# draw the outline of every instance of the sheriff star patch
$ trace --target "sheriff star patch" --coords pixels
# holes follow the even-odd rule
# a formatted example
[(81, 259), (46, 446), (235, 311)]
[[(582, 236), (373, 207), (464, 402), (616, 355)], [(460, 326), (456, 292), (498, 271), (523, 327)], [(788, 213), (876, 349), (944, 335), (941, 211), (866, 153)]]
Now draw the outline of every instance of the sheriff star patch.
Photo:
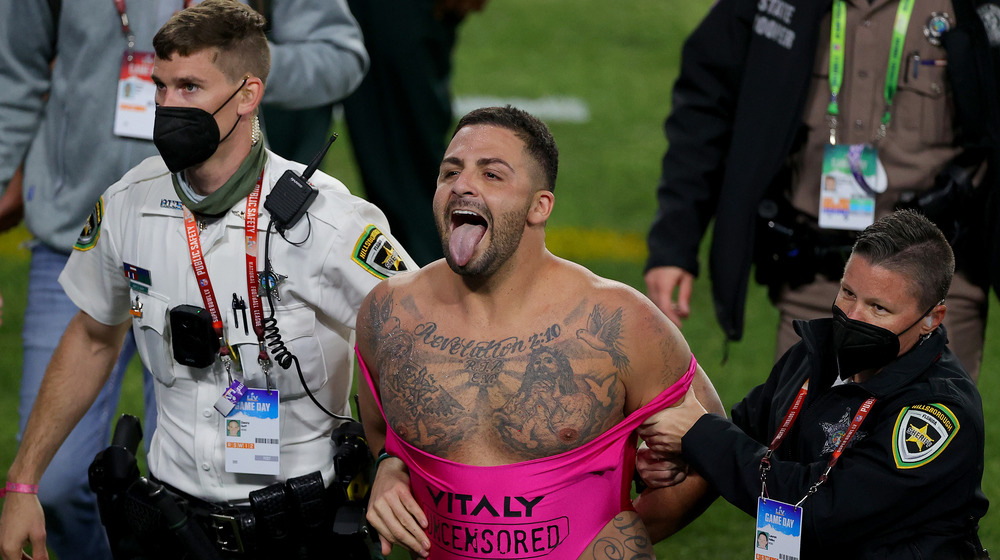
[(928, 463), (938, 456), (948, 445), (960, 428), (960, 424), (950, 409), (942, 404), (920, 404), (903, 409), (898, 416), (893, 433), (893, 454), (897, 468), (902, 469), (916, 468)]
[(380, 279), (384, 279), (388, 277), (407, 270), (406, 265), (393, 246), (389, 238), (374, 225), (368, 225), (358, 241), (352, 253), (352, 259), (368, 272)]
[[(819, 422), (821, 428), (825, 434), (826, 439), (820, 453), (825, 454), (836, 450), (847, 431), (851, 423), (852, 415), (852, 410), (848, 407), (841, 418), (836, 423), (823, 422)], [(860, 441), (868, 434), (864, 431), (858, 430), (849, 444), (851, 446)]]
[(87, 251), (93, 248), (99, 240), (101, 223), (103, 218), (103, 197), (97, 201), (94, 209), (88, 218), (73, 248), (81, 251)]

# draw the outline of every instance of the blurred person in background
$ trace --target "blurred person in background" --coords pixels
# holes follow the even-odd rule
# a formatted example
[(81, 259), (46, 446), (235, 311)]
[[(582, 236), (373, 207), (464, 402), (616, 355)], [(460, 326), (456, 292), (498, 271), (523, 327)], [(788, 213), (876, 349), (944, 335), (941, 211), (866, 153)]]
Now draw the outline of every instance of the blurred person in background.
[(453, 120), (450, 86), (453, 54), (458, 26), (470, 13), (482, 10), (488, 0), (347, 0), (363, 32), (366, 47), (371, 58), (371, 66), (357, 91), (344, 102), (345, 117), (367, 198), (385, 212), (396, 236), (421, 266), (443, 257), (430, 210), (438, 168), (446, 147), (446, 137)]

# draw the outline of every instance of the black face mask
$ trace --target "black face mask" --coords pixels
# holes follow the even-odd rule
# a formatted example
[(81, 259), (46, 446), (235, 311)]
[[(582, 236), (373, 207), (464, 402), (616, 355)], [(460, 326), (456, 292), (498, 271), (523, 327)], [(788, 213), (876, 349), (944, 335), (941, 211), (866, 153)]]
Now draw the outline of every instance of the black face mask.
[(846, 379), (864, 370), (878, 370), (890, 363), (898, 356), (900, 348), (899, 337), (921, 321), (934, 307), (930, 309), (907, 328), (897, 334), (887, 329), (865, 322), (848, 318), (844, 312), (834, 304), (831, 344), (841, 378)]
[(215, 112), (211, 113), (196, 107), (178, 107), (156, 106), (153, 136), (153, 142), (170, 171), (176, 173), (205, 161), (213, 155), (221, 142), (226, 140), (235, 129), (239, 119), (220, 141), (220, 131), (214, 117), (246, 84), (246, 78), (241, 85)]

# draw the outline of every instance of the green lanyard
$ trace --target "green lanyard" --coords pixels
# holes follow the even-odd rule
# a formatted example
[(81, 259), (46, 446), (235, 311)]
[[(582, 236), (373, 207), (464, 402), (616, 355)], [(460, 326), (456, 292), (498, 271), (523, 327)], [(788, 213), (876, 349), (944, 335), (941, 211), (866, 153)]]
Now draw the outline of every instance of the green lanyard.
[[(829, 80), (831, 95), (828, 111), (828, 119), (830, 127), (830, 144), (836, 144), (837, 115), (839, 115), (838, 98), (843, 83), (846, 42), (846, 5), (844, 0), (834, 0), (831, 20), (831, 39), (829, 69)], [(877, 139), (883, 138), (891, 118), (890, 109), (898, 87), (898, 78), (903, 56), (903, 50), (907, 28), (912, 14), (915, 0), (900, 0), (894, 22), (885, 82), (884, 97), (886, 106), (877, 135)]]

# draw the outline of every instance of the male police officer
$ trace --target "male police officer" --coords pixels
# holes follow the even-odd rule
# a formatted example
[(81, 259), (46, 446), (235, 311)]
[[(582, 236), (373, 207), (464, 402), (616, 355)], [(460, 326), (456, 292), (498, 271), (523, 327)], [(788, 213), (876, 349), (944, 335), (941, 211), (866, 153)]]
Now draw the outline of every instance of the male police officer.
[[(22, 335), (24, 347), (18, 409), (20, 438), (60, 336), (78, 310), (58, 282), (83, 223), (106, 188), (145, 159), (158, 154), (152, 140), (155, 89), (149, 75), (153, 57), (152, 37), (174, 12), (201, 0), (51, 0), (44, 2), (0, 2), (0, 193), (0, 232), (17, 224), (21, 217), (9, 219), (16, 209), (23, 210), (24, 226), (33, 237)], [(298, 108), (333, 102), (352, 92), (363, 77), (368, 62), (360, 31), (344, 0), (243, 0), (268, 15), (272, 64), (262, 106)], [(108, 444), (111, 418), (117, 406), (126, 366), (135, 353), (135, 341), (129, 335), (108, 383), (48, 466), (38, 495), (49, 523), (47, 543), (62, 558), (110, 559), (111, 553), (87, 479), (87, 460)], [(151, 433), (155, 425), (154, 382), (147, 374), (144, 385), (146, 431)], [(7, 182), (24, 161), (24, 192)], [(310, 157), (323, 142), (309, 142)], [(0, 280), (0, 290), (10, 286)]]
[[(283, 171), (301, 172), (303, 166), (282, 159), (264, 149), (255, 119), (271, 63), (261, 15), (232, 0), (211, 0), (176, 13), (156, 35), (153, 79), (157, 89), (154, 141), (162, 157), (147, 159), (104, 193), (60, 280), (80, 310), (67, 330), (50, 365), (17, 456), (8, 473), (8, 494), (0, 521), (0, 551), (6, 559), (19, 558), (27, 540), (39, 558), (46, 558), (44, 518), (34, 492), (47, 463), (103, 385), (130, 323), (143, 361), (156, 379), (158, 423), (148, 457), (151, 474), (178, 493), (211, 505), (232, 506), (247, 502), (250, 491), (318, 471), (328, 486), (334, 473), (328, 436), (336, 421), (310, 399), (341, 415), (348, 413), (352, 328), (360, 301), (380, 278), (411, 265), (409, 257), (388, 237), (383, 214), (373, 206), (353, 196), (336, 180), (319, 172), (312, 178), (319, 191), (303, 217), (296, 219), (299, 187), (281, 190)], [(226, 436), (226, 415), (241, 421), (240, 436)], [(276, 220), (282, 238), (270, 239)]]

